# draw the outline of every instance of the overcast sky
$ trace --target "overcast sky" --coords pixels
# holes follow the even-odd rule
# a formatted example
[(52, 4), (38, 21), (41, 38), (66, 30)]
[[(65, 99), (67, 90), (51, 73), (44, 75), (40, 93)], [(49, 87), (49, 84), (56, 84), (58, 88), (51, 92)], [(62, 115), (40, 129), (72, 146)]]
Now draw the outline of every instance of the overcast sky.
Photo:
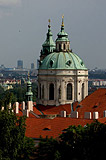
[(101, 68), (106, 68), (106, 0), (0, 0), (0, 65), (3, 64), (7, 67), (16, 67), (18, 59), (24, 60), (24, 67), (30, 67), (30, 63), (34, 62), (34, 64), (39, 57), (42, 45), (46, 38), (47, 29), (48, 23), (48, 19), (51, 19), (51, 27), (53, 35), (53, 39), (56, 40), (57, 34), (60, 30), (61, 22), (61, 18), (64, 13), (65, 31), (68, 33), (71, 44), (71, 48), (73, 49), (73, 52), (77, 53), (83, 60), (86, 66), (91, 69), (96, 67)]

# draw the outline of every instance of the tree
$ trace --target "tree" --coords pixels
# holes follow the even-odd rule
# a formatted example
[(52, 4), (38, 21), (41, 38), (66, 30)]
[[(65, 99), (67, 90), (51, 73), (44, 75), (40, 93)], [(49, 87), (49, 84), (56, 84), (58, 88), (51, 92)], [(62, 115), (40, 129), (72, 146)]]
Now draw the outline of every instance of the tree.
[(37, 149), (36, 150), (36, 154), (35, 159), (38, 160), (50, 160), (48, 159), (53, 160), (59, 160), (60, 156), (59, 149), (59, 144), (57, 140), (52, 138), (53, 137), (50, 138), (46, 137), (46, 139), (41, 138), (41, 140)]
[[(104, 159), (105, 155), (106, 141), (106, 125), (101, 123), (97, 121), (92, 122), (94, 123), (88, 124), (87, 124), (83, 127), (80, 125), (76, 127), (77, 126), (69, 126), (69, 129), (68, 127), (67, 131), (60, 135), (59, 139), (58, 140), (54, 139), (50, 139), (46, 138), (45, 141), (43, 138), (41, 141), (38, 147), (36, 153), (37, 151), (36, 157), (42, 160), (44, 159), (45, 160), (54, 158), (56, 160), (63, 160), (67, 159), (74, 160), (89, 160), (100, 159)], [(51, 158), (49, 157), (51, 154)]]
[(33, 140), (26, 137), (25, 136), (25, 129), (26, 131), (25, 125), (25, 121), (26, 117), (17, 117), (12, 111), (7, 108), (3, 111), (0, 111), (0, 159), (7, 160), (22, 160), (29, 160), (29, 159), (33, 152), (34, 148), (34, 144)]

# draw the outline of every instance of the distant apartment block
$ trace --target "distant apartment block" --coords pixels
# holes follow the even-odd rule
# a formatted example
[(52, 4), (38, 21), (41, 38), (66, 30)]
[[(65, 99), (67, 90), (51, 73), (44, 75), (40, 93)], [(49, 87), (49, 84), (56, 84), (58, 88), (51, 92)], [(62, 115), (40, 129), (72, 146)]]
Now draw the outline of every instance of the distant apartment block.
[(17, 63), (17, 68), (19, 69), (23, 69), (23, 61), (22, 60), (18, 60)]
[(91, 82), (92, 86), (99, 86), (97, 87), (102, 86), (106, 86), (106, 80), (104, 79), (93, 79), (88, 81)]
[(33, 63), (31, 63), (31, 68), (32, 70), (35, 69), (35, 64)]

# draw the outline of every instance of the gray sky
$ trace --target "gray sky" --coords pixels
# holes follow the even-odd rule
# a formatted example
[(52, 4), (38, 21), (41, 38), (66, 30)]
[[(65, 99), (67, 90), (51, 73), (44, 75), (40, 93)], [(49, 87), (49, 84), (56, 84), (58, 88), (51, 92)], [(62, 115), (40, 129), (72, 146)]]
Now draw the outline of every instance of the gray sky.
[(17, 60), (22, 59), (25, 67), (30, 67), (30, 63), (35, 62), (39, 58), (41, 47), (46, 37), (48, 21), (49, 17), (51, 20), (51, 24), (52, 28), (53, 38), (55, 40), (59, 31), (60, 31), (61, 21), (62, 14), (64, 14), (65, 30), (68, 34), (71, 42), (71, 47), (75, 53), (77, 53), (83, 60), (86, 66), (91, 69), (96, 67), (101, 68), (106, 68), (106, 0), (0, 0), (0, 65), (3, 64), (7, 67), (15, 67), (17, 64)]

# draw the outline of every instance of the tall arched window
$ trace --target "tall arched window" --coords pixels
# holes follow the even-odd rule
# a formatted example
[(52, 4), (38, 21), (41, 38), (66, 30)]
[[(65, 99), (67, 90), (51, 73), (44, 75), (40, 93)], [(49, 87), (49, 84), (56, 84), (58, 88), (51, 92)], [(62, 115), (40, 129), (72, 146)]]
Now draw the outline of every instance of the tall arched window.
[(59, 44), (59, 51), (61, 51), (61, 44)]
[(64, 51), (66, 49), (66, 45), (64, 43)]
[(44, 99), (44, 84), (42, 87), (42, 99)]
[(72, 100), (72, 84), (70, 83), (68, 84), (67, 85), (67, 100)]
[(54, 84), (52, 82), (49, 87), (49, 100), (54, 100)]
[(84, 82), (82, 85), (82, 99), (84, 99)]

